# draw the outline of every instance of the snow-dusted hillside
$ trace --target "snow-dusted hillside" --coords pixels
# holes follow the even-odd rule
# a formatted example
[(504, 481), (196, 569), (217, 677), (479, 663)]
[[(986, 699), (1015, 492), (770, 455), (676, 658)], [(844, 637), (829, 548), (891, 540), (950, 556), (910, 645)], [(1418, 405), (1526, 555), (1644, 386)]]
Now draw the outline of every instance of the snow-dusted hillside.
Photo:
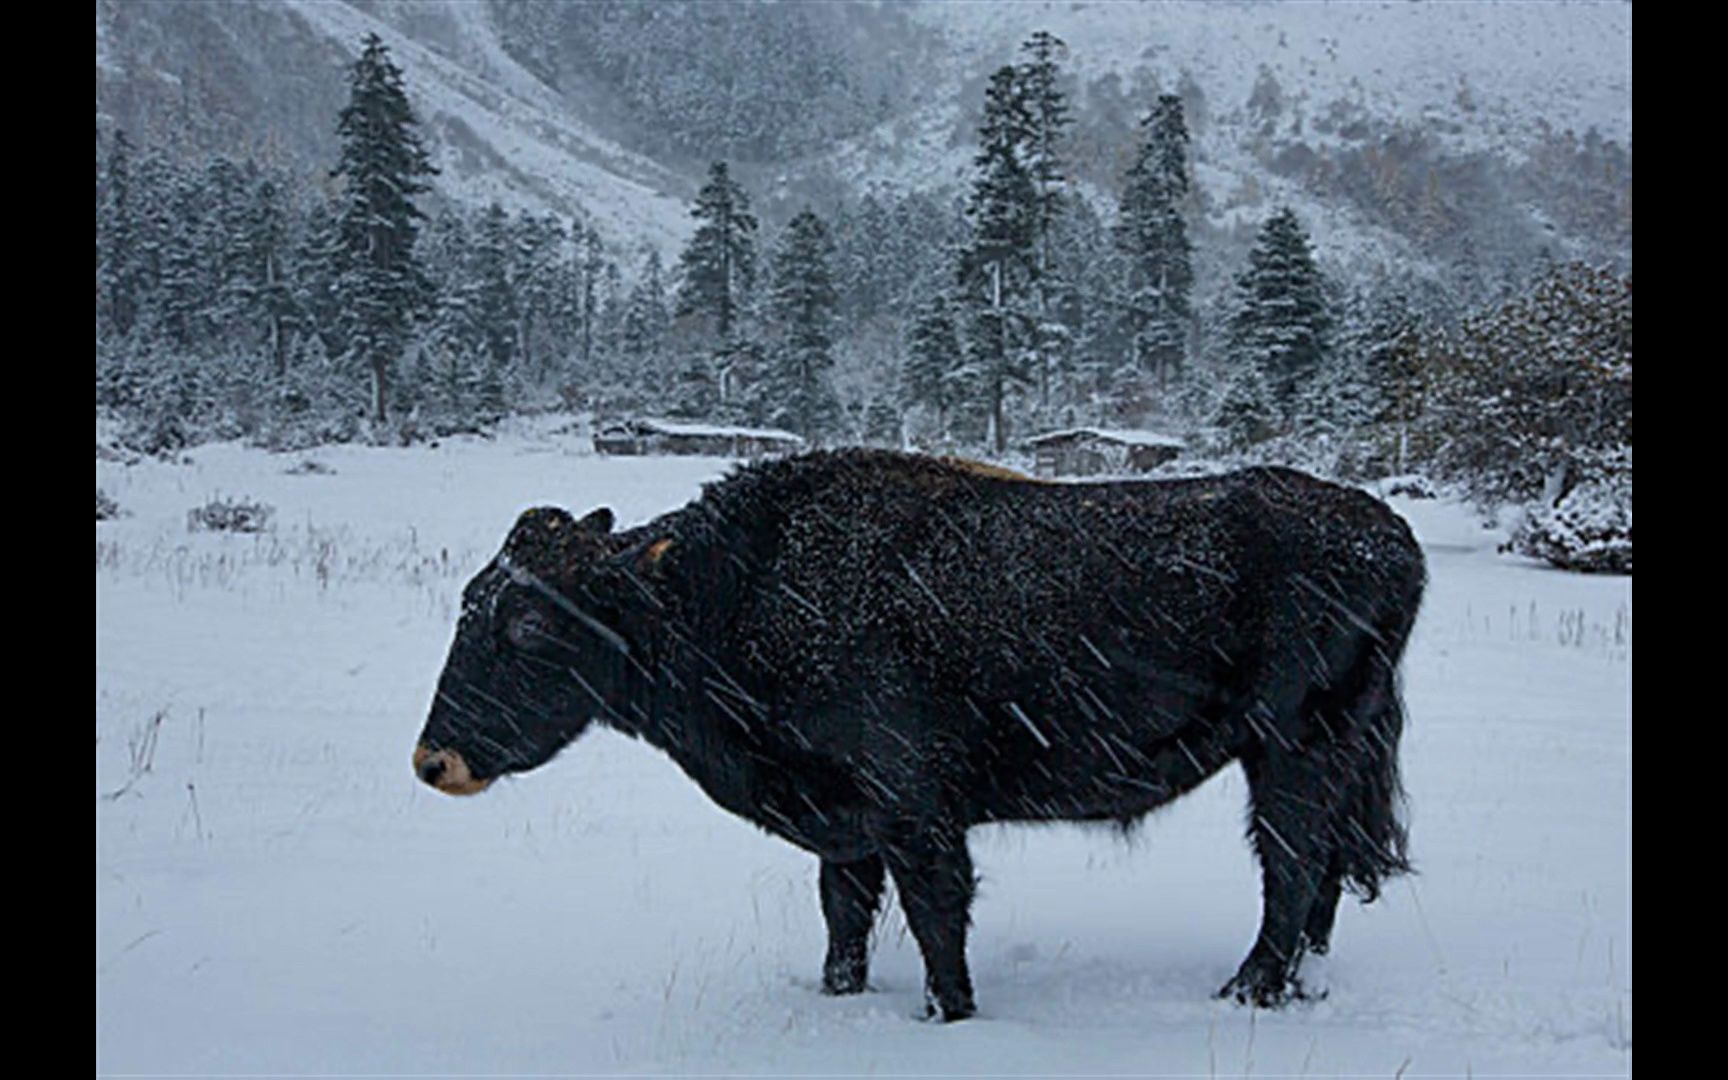
[[(342, 0), (235, 0), (219, 5), (132, 5), (97, 0), (97, 112), (159, 114), (137, 104), (150, 98), (150, 88), (190, 86), (189, 93), (200, 94), (198, 123), (221, 132), (232, 122), (247, 126), (234, 152), (272, 145), (334, 162), (334, 122), (347, 90), (342, 68), (358, 57), (364, 35), (376, 32), (392, 51), (442, 174), (434, 184), (445, 196), (471, 205), (497, 200), (509, 208), (578, 216), (618, 244), (644, 242), (675, 251), (689, 233), (686, 201), (695, 184), (595, 133), (581, 114), (504, 52), (488, 6), (477, 2), (351, 4)], [(273, 111), (283, 98), (301, 104), (288, 114)]]
[(1617, 0), (1474, 0), (1468, 3), (1362, 2), (1257, 3), (1234, 0), (1203, 3), (1031, 1), (1016, 3), (926, 3), (916, 9), (917, 17), (942, 30), (965, 68), (981, 70), (1009, 61), (1016, 47), (1038, 28), (1048, 29), (1069, 44), (1069, 63), (1083, 83), (1110, 71), (1126, 74), (1142, 66), (1157, 72), (1171, 90), (1178, 75), (1186, 71), (1202, 86), (1217, 115), (1242, 109), (1264, 67), (1272, 73), (1291, 102), (1306, 104), (1311, 115), (1336, 100), (1353, 101), (1380, 117), (1422, 119), (1457, 137), (1461, 145), (1509, 152), (1544, 125), (1581, 133), (1593, 126), (1605, 137), (1628, 143), (1631, 136), (1631, 5)]
[[(887, 122), (795, 160), (755, 163), (767, 209), (790, 213), (806, 199), (878, 184), (901, 189), (957, 188), (965, 182), (985, 76), (1018, 58), (1017, 44), (1041, 27), (1063, 37), (1083, 112), (1104, 80), (1136, 116), (1156, 90), (1181, 90), (1191, 101), (1195, 164), (1209, 226), (1227, 236), (1252, 228), (1275, 202), (1290, 202), (1310, 223), (1321, 255), (1334, 263), (1409, 264), (1419, 260), (1408, 236), (1315, 186), (1302, 168), (1274, 162), (1278, 151), (1299, 143), (1301, 157), (1370, 146), (1403, 123), (1457, 159), (1480, 154), (1515, 169), (1545, 132), (1595, 132), (1627, 148), (1631, 137), (1631, 5), (1619, 2), (1325, 3), (927, 2), (900, 8), (942, 47), (917, 42), (920, 57)], [(518, 61), (505, 44), (494, 6), (473, 0), (237, 0), (219, 5), (130, 4), (97, 0), (96, 58), (98, 122), (154, 124), (158, 136), (218, 144), (232, 152), (283, 147), (311, 166), (333, 160), (333, 119), (345, 91), (340, 68), (357, 54), (361, 35), (378, 32), (402, 66), (444, 172), (437, 186), (451, 197), (583, 215), (617, 244), (654, 243), (669, 257), (689, 232), (686, 206), (703, 163), (668, 163), (631, 149), (630, 119), (581, 94), (560, 93)], [(1131, 129), (1106, 160), (1089, 164), (1086, 188), (1101, 204), (1112, 204)], [(879, 30), (850, 44), (855, 51), (911, 49), (905, 35)], [(573, 71), (593, 66), (581, 41), (544, 43)], [(1552, 226), (1553, 207), (1512, 206), (1532, 230)], [(1560, 229), (1553, 254), (1589, 253), (1588, 238)], [(650, 31), (639, 48), (657, 47)]]
[[(187, 464), (97, 462), (97, 481), (129, 516), (96, 526), (96, 1054), (99, 1073), (490, 1074), (752, 1073), (1309, 1075), (1628, 1074), (1631, 1066), (1631, 579), (1572, 576), (1493, 552), (1494, 539), (1447, 502), (1397, 502), (1425, 545), (1432, 581), (1404, 668), (1411, 722), (1403, 748), (1417, 876), (1396, 881), (1376, 906), (1344, 905), (1333, 952), (1317, 972), (1328, 999), (1270, 1014), (1212, 1000), (1255, 932), (1259, 882), (1242, 836), (1243, 780), (1235, 767), (1151, 819), (1131, 843), (1100, 827), (988, 827), (972, 833), (982, 884), (971, 951), (981, 1015), (961, 1025), (919, 1023), (921, 962), (892, 901), (877, 933), (876, 992), (834, 999), (817, 992), (823, 938), (813, 859), (717, 810), (666, 758), (605, 730), (592, 733), (547, 767), (467, 800), (442, 797), (414, 779), (408, 761), (452, 633), (460, 589), (526, 505), (612, 506), (626, 526), (683, 503), (729, 463), (709, 458), (595, 458), (578, 437), (547, 424), (429, 449), (325, 448), (292, 457), (218, 444), (192, 450)], [(259, 498), (277, 507), (276, 531), (256, 537), (186, 532), (185, 511), (215, 495)]]
[[(859, 186), (872, 182), (907, 189), (965, 185), (969, 179), (984, 78), (991, 69), (1020, 60), (1019, 45), (1039, 29), (1049, 30), (1068, 45), (1062, 66), (1074, 77), (1083, 111), (1100, 79), (1126, 91), (1138, 117), (1157, 93), (1181, 92), (1188, 104), (1195, 170), (1210, 227), (1225, 234), (1253, 229), (1278, 203), (1292, 205), (1311, 226), (1318, 254), (1330, 264), (1408, 265), (1422, 261), (1408, 238), (1268, 164), (1268, 145), (1301, 144), (1304, 154), (1344, 151), (1409, 124), (1453, 156), (1481, 155), (1509, 166), (1523, 165), (1537, 140), (1550, 133), (1591, 131), (1626, 148), (1631, 144), (1631, 5), (1619, 2), (1415, 3), (1409, 1), (1276, 3), (1025, 0), (1013, 3), (927, 2), (910, 9), (917, 20), (943, 35), (946, 62), (925, 72), (919, 107), (801, 167), (812, 172), (830, 168)], [(1104, 210), (1113, 211), (1124, 161), (1096, 164), (1083, 188)], [(1540, 208), (1524, 207), (1539, 228), (1548, 222)]]

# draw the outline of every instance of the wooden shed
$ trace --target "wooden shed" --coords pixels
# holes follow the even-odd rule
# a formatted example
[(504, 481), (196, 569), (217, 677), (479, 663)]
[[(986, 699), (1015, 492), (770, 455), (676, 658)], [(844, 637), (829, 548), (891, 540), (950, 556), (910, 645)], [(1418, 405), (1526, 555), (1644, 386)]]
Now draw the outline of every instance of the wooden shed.
[(1051, 432), (1026, 439), (1026, 445), (1035, 453), (1035, 474), (1040, 477), (1079, 476), (1106, 474), (1145, 473), (1180, 455), (1185, 444), (1178, 438), (1151, 431), (1106, 429), (1085, 427)]
[(688, 455), (753, 458), (766, 455), (795, 452), (803, 447), (805, 441), (794, 433), (773, 429), (761, 429), (638, 418), (603, 425), (593, 437), (597, 453), (622, 456)]

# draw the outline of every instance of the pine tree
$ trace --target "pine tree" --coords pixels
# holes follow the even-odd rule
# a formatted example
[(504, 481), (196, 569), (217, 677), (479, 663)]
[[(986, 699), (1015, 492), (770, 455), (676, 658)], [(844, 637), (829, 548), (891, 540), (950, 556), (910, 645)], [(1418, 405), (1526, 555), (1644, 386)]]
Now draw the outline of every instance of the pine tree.
[(176, 173), (166, 198), (158, 204), (161, 210), (159, 239), (160, 253), (159, 297), (156, 306), (156, 314), (166, 339), (181, 353), (191, 350), (196, 342), (207, 340), (199, 333), (207, 299), (207, 264), (203, 257), (204, 220), (202, 211), (206, 202), (199, 177)]
[(645, 256), (641, 273), (629, 292), (621, 334), (621, 343), (627, 383), (636, 391), (646, 391), (660, 384), (662, 373), (660, 369), (670, 320), (666, 300), (663, 268), (658, 250), (650, 247)]
[(1330, 334), (1333, 322), (1306, 234), (1292, 210), (1286, 207), (1275, 212), (1262, 226), (1250, 255), (1250, 268), (1237, 278), (1240, 306), (1232, 324), (1232, 347), (1237, 363), (1255, 364), (1264, 376), (1271, 402), (1287, 426), (1298, 419), (1298, 398), (1303, 385), (1322, 370), (1330, 353)]
[(720, 404), (719, 379), (715, 371), (714, 356), (708, 350), (692, 348), (685, 350), (666, 399), (667, 411), (675, 418), (698, 420), (713, 419)]
[(325, 361), (346, 353), (346, 340), (337, 293), (337, 278), (340, 262), (341, 232), (336, 212), (327, 200), (318, 197), (308, 208), (292, 257), (291, 290), (295, 307), (305, 322), (306, 330), (316, 337)]
[(1037, 312), (1033, 341), (1039, 408), (1047, 410), (1051, 404), (1050, 385), (1056, 374), (1052, 369), (1066, 365), (1068, 336), (1057, 319), (1054, 299), (1062, 290), (1052, 245), (1057, 222), (1064, 209), (1065, 166), (1061, 146), (1072, 119), (1064, 92), (1058, 85), (1057, 54), (1066, 51), (1066, 44), (1047, 31), (1039, 30), (1020, 47), (1029, 56), (1017, 73), (1020, 97), (1028, 125), (1022, 155), (1035, 190), (1033, 211), (1035, 240), (1034, 291)]
[(1113, 375), (1132, 351), (1126, 333), (1124, 286), (1126, 258), (1113, 245), (1111, 231), (1084, 198), (1073, 198), (1056, 231), (1056, 279), (1061, 283), (1052, 313), (1067, 339), (1053, 371), (1056, 381), (1045, 423), (1062, 427), (1123, 419), (1138, 411), (1127, 399), (1137, 397), (1141, 382), (1136, 371), (1119, 388)]
[(1066, 130), (1072, 123), (1071, 112), (1064, 93), (1058, 85), (1057, 54), (1066, 51), (1066, 44), (1047, 31), (1039, 30), (1020, 47), (1030, 57), (1018, 71), (1019, 93), (1028, 123), (1024, 153), (1027, 169), (1037, 190), (1036, 223), (1039, 273), (1048, 273), (1052, 262), (1050, 243), (1053, 224), (1061, 211), (1061, 188), (1067, 177), (1060, 147)]
[(758, 225), (744, 190), (730, 178), (726, 162), (720, 161), (712, 164), (707, 182), (699, 192), (691, 213), (700, 223), (679, 261), (681, 283), (676, 310), (679, 315), (696, 314), (712, 320), (717, 345), (724, 346), (734, 339), (742, 306), (755, 278), (755, 236)]
[(287, 272), (288, 224), (286, 213), (275, 181), (267, 176), (256, 187), (246, 224), (248, 264), (246, 272), (252, 283), (249, 315), (257, 325), (273, 372), (279, 379), (286, 374), (291, 330), (296, 321), (294, 299)]
[(623, 331), (628, 304), (628, 296), (621, 270), (613, 259), (607, 257), (601, 265), (597, 278), (595, 345), (598, 364), (617, 378), (619, 374), (619, 361), (622, 351)]
[(1028, 360), (1037, 318), (1029, 301), (1036, 275), (1037, 186), (1022, 156), (1033, 124), (1026, 110), (1019, 74), (1013, 67), (1002, 67), (991, 77), (974, 165), (977, 173), (966, 208), (973, 232), (961, 260), (959, 282), (968, 312), (968, 350), (982, 398), (987, 438), (996, 453), (1006, 448), (1006, 404), (1013, 386), (1030, 384), (1034, 375)]
[(130, 333), (137, 317), (143, 283), (138, 238), (137, 206), (134, 199), (132, 168), (132, 145), (124, 130), (115, 130), (101, 190), (98, 220), (98, 319), (113, 336), (124, 337)]
[(579, 355), (583, 372), (590, 378), (595, 373), (594, 345), (601, 317), (600, 306), (600, 289), (605, 265), (603, 240), (596, 229), (583, 227), (578, 225), (576, 273), (578, 284), (578, 306), (580, 314), (580, 334)]
[(835, 250), (832, 264), (839, 297), (837, 312), (849, 323), (855, 325), (870, 319), (889, 307), (899, 283), (896, 266), (900, 236), (893, 224), (889, 210), (873, 188), (866, 191), (855, 210), (842, 210), (837, 216), (831, 231)]
[(837, 298), (829, 263), (833, 248), (824, 222), (807, 207), (791, 221), (772, 259), (772, 283), (769, 307), (778, 338), (769, 356), (767, 396), (769, 421), (814, 441), (832, 432), (840, 411), (828, 378), (833, 365), (831, 325)]
[(1265, 372), (1258, 363), (1240, 363), (1229, 377), (1214, 423), (1224, 435), (1228, 445), (1234, 449), (1242, 449), (1270, 438), (1276, 431), (1277, 414)]
[(1161, 397), (1185, 366), (1188, 329), (1192, 316), (1190, 296), (1194, 281), (1192, 252), (1183, 211), (1189, 188), (1187, 150), (1189, 140), (1179, 95), (1161, 95), (1142, 124), (1145, 134), (1122, 194), (1115, 242), (1128, 261), (1127, 301), (1137, 366), (1155, 377)]
[(239, 166), (225, 155), (217, 155), (208, 162), (203, 174), (200, 195), (205, 207), (198, 237), (198, 259), (203, 279), (203, 306), (198, 319), (199, 336), (206, 341), (228, 346), (248, 347), (256, 295), (256, 280), (250, 271), (252, 238), (248, 226), (250, 203), (247, 180)]
[(550, 373), (556, 358), (558, 338), (556, 330), (560, 267), (565, 235), (562, 223), (555, 215), (532, 216), (525, 211), (519, 214), (514, 224), (515, 244), (514, 252), (518, 323), (518, 352), (526, 369), (543, 381)]
[(624, 309), (624, 353), (637, 360), (640, 370), (651, 370), (665, 344), (665, 335), (670, 319), (665, 302), (665, 272), (660, 265), (660, 251), (651, 246), (643, 258), (643, 269), (633, 285)]
[(423, 306), (427, 286), (413, 253), (419, 222), (424, 216), (412, 199), (430, 189), (423, 178), (437, 174), (420, 137), (399, 69), (390, 60), (384, 42), (374, 33), (365, 37), (363, 53), (350, 72), (350, 101), (340, 113), (337, 129), (342, 145), (340, 160), (331, 176), (346, 178), (346, 190), (340, 212), (337, 293), (348, 349), (370, 368), (373, 381), (373, 406), (377, 422), (386, 422), (389, 378), (406, 346), (411, 320)]
[(965, 400), (965, 389), (956, 376), (963, 364), (959, 337), (950, 305), (941, 295), (931, 298), (921, 310), (911, 330), (905, 376), (905, 387), (909, 403), (929, 408), (936, 414), (938, 438), (944, 443), (949, 439), (948, 425), (951, 411)]
[(469, 275), (473, 290), (471, 319), (479, 331), (481, 347), (494, 365), (502, 369), (512, 366), (517, 358), (518, 330), (517, 290), (511, 274), (511, 232), (508, 218), (500, 204), (493, 202), (481, 216), (475, 233)]

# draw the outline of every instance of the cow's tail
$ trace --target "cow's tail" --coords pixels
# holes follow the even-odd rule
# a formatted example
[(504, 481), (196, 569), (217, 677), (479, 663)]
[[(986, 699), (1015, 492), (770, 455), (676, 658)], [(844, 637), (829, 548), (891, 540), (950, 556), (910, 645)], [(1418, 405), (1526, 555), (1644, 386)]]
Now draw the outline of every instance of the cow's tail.
[(1376, 899), (1386, 878), (1413, 871), (1408, 856), (1408, 837), (1403, 815), (1404, 794), (1399, 773), (1398, 751), (1405, 720), (1398, 679), (1398, 666), (1420, 602), (1423, 582), (1419, 562), (1405, 594), (1378, 626), (1379, 634), (1368, 644), (1358, 666), (1354, 700), (1345, 708), (1351, 722), (1347, 739), (1352, 760), (1351, 781), (1334, 822), (1335, 857), (1344, 885), (1366, 902)]

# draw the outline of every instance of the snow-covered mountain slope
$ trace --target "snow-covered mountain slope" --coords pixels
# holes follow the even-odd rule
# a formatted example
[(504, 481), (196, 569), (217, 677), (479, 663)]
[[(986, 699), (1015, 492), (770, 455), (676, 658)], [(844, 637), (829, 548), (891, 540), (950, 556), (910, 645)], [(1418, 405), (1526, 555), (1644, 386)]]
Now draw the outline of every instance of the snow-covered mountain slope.
[[(1421, 3), (1404, 0), (1341, 3), (1181, 2), (936, 2), (910, 8), (919, 22), (942, 36), (947, 64), (925, 72), (920, 106), (800, 167), (807, 172), (831, 171), (859, 186), (871, 182), (910, 190), (968, 183), (985, 78), (991, 70), (1023, 59), (1018, 46), (1038, 30), (1048, 30), (1066, 43), (1062, 66), (1073, 78), (1076, 130), (1106, 125), (1097, 113), (1121, 108), (1137, 119), (1159, 92), (1182, 94), (1193, 139), (1192, 155), (1206, 226), (1242, 241), (1276, 204), (1292, 204), (1310, 225), (1321, 258), (1332, 263), (1407, 263), (1421, 258), (1411, 237), (1315, 182), (1316, 160), (1350, 155), (1412, 131), (1432, 147), (1421, 165), (1484, 159), (1504, 171), (1526, 168), (1541, 141), (1569, 131), (1581, 139), (1589, 132), (1629, 150), (1631, 141), (1631, 5), (1620, 2)], [(1126, 129), (1110, 158), (1073, 161), (1081, 189), (1103, 208), (1113, 207), (1133, 135)], [(1557, 235), (1551, 254), (1600, 256), (1598, 238)], [(1546, 207), (1514, 206), (1531, 230), (1553, 231)], [(1444, 189), (1439, 196), (1467, 203), (1471, 196)]]
[(1631, 134), (1631, 12), (1627, 2), (1476, 1), (1465, 3), (1380, 2), (1208, 3), (1076, 2), (1039, 1), (1015, 3), (925, 3), (917, 17), (940, 29), (955, 46), (962, 66), (981, 69), (1008, 61), (1017, 45), (1037, 29), (1047, 29), (1068, 43), (1068, 63), (1083, 82), (1112, 71), (1125, 75), (1144, 65), (1172, 87), (1180, 72), (1190, 73), (1220, 113), (1243, 108), (1265, 68), (1293, 102), (1308, 102), (1312, 112), (1335, 100), (1354, 101), (1381, 118), (1423, 119), (1447, 131), (1452, 125), (1463, 144), (1508, 151), (1544, 126), (1583, 132), (1593, 126), (1605, 137), (1627, 143)]
[[(1133, 149), (1136, 120), (1157, 92), (1181, 92), (1187, 104), (1203, 229), (1213, 231), (1209, 257), (1227, 261), (1274, 205), (1288, 202), (1309, 222), (1322, 258), (1335, 263), (1405, 264), (1470, 257), (1495, 262), (1494, 236), (1516, 233), (1513, 253), (1593, 256), (1630, 249), (1631, 11), (1625, 2), (1132, 3), (1049, 0), (997, 3), (929, 0), (892, 9), (907, 19), (846, 22), (847, 57), (895, 52), (916, 58), (905, 84), (883, 98), (888, 120), (790, 160), (740, 163), (771, 222), (810, 201), (821, 207), (875, 184), (899, 190), (957, 189), (967, 181), (984, 84), (990, 70), (1019, 59), (1019, 44), (1039, 28), (1063, 38), (1075, 109), (1074, 171), (1082, 190), (1109, 207)], [(97, 123), (127, 126), (145, 141), (181, 140), (193, 151), (283, 151), (311, 174), (334, 159), (334, 116), (347, 95), (343, 72), (367, 32), (379, 32), (402, 67), (443, 171), (437, 187), (459, 201), (491, 200), (585, 217), (618, 244), (650, 241), (669, 255), (690, 232), (687, 204), (709, 155), (687, 143), (681, 160), (642, 151), (666, 142), (605, 90), (597, 43), (560, 27), (558, 7), (540, 12), (543, 32), (505, 34), (497, 6), (473, 0), (237, 0), (219, 5), (97, 3)], [(1568, 131), (1618, 144), (1626, 180), (1606, 185), (1626, 206), (1595, 215), (1576, 208), (1602, 202), (1602, 186), (1560, 193), (1552, 181), (1555, 136)], [(1469, 256), (1434, 240), (1469, 226), (1479, 247)], [(1420, 236), (1415, 213), (1396, 208), (1429, 197), (1430, 231)], [(637, 33), (641, 50), (661, 48), (651, 17)], [(540, 75), (550, 67), (579, 74), (557, 89)], [(839, 20), (849, 9), (836, 5), (801, 12)], [(784, 56), (785, 65), (817, 63), (813, 57)]]
[(237, 0), (219, 5), (136, 5), (97, 0), (97, 119), (122, 124), (158, 118), (176, 109), (159, 101), (169, 87), (202, 136), (197, 150), (279, 147), (308, 165), (335, 161), (334, 123), (347, 91), (343, 69), (357, 57), (365, 34), (378, 33), (399, 66), (441, 172), (435, 188), (451, 199), (474, 204), (489, 201), (581, 218), (610, 238), (672, 248), (688, 234), (686, 200), (695, 188), (686, 179), (598, 134), (553, 91), (504, 52), (487, 5), (466, 2), (357, 4), (330, 0)]

